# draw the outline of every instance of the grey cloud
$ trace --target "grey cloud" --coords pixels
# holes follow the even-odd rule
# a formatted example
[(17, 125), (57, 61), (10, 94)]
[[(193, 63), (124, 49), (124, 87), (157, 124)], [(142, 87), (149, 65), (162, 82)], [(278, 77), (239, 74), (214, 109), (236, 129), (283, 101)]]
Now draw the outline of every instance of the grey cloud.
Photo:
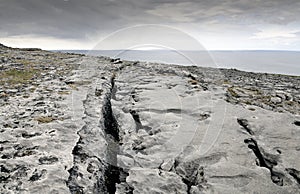
[(286, 1), (278, 0), (253, 1), (247, 0), (240, 0), (236, 1), (234, 0), (218, 1), (205, 0), (201, 1), (194, 1), (174, 3), (165, 3), (158, 6), (154, 9), (147, 11), (152, 14), (159, 16), (163, 18), (171, 18), (175, 22), (199, 22), (216, 20), (221, 23), (228, 22), (226, 23), (245, 24), (279, 24), (281, 25), (291, 23), (289, 22), (299, 21), (300, 13), (300, 2), (297, 0)]
[(223, 26), (227, 24), (239, 26), (244, 25), (273, 24), (284, 25), (295, 21), (299, 21), (300, 15), (300, 5), (298, 0), (282, 1), (284, 0), (226, 0), (222, 1), (212, 0), (198, 0), (184, 2), (179, 0), (124, 0), (120, 1), (116, 0), (49, 0), (0, 0), (0, 36), (11, 36), (26, 35), (47, 36), (65, 39), (81, 39), (99, 33), (107, 33), (120, 28), (143, 23), (160, 23), (164, 24), (173, 23), (202, 23), (213, 22), (221, 24)]
[(121, 27), (125, 27), (134, 17), (139, 18), (142, 14), (142, 10), (135, 7), (134, 3), (124, 1), (120, 2), (114, 1), (105, 1), (87, 0), (89, 1), (75, 0), (64, 1), (62, 0), (13, 0), (8, 1), (2, 0), (0, 7), (1, 11), (0, 20), (1, 31), (8, 32), (9, 35), (16, 35), (33, 34), (63, 38), (74, 38), (83, 37), (88, 34), (95, 33), (99, 31), (108, 30)]

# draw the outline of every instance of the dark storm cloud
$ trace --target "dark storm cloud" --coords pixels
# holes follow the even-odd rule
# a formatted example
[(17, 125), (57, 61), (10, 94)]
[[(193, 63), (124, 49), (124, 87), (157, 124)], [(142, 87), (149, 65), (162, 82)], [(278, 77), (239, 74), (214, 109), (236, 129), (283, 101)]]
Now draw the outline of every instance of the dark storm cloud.
[(300, 4), (299, 0), (291, 0), (287, 1), (281, 0), (227, 0), (223, 1), (211, 0), (192, 1), (168, 0), (124, 0), (120, 1), (114, 0), (0, 0), (0, 36), (17, 36), (21, 35), (42, 36), (46, 36), (65, 39), (83, 39), (98, 33), (107, 33), (120, 28), (136, 24), (151, 23), (169, 24), (184, 23), (200, 23), (211, 22), (223, 24), (233, 24), (239, 26), (243, 25), (270, 24), (285, 25), (292, 22), (299, 21), (300, 15)]

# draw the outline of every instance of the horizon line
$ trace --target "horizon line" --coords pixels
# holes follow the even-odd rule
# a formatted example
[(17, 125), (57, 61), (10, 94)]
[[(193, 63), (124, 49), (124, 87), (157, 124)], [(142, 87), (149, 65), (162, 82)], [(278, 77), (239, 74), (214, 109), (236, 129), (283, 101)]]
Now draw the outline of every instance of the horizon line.
[[(215, 49), (209, 50), (209, 49), (207, 50), (176, 50), (178, 51), (185, 51), (191, 52), (189, 51), (198, 52), (211, 52), (209, 51), (217, 52), (221, 51), (222, 52), (232, 52), (236, 51), (249, 52), (271, 52), (300, 52), (300, 50), (285, 50), (267, 49), (240, 49), (242, 50), (237, 49), (227, 50), (229, 49), (224, 50), (220, 49)], [(101, 49), (97, 50), (85, 49), (43, 49), (41, 50), (52, 51), (148, 51), (177, 51), (175, 50), (159, 49), (140, 50), (134, 49)]]

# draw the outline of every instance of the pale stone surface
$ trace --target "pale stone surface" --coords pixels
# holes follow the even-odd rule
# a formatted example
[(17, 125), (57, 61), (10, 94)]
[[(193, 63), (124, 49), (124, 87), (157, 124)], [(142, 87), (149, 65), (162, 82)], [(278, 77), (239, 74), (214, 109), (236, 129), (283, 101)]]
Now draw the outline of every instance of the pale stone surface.
[[(168, 74), (162, 69), (145, 64), (138, 64), (122, 69), (118, 75), (115, 83), (117, 88), (116, 101), (113, 106), (119, 116), (121, 111), (133, 112), (132, 116), (136, 123), (125, 127), (121, 126), (120, 130), (124, 132), (122, 144), (120, 148), (119, 159), (125, 155), (129, 156), (136, 162), (131, 162), (131, 168), (127, 165), (123, 168), (130, 170), (126, 181), (133, 190), (137, 189), (137, 193), (147, 193), (140, 188), (146, 188), (150, 185), (157, 185), (157, 181), (164, 183), (162, 179), (157, 178), (144, 180), (143, 176), (132, 173), (131, 169), (139, 168), (148, 169), (157, 169), (163, 172), (171, 172), (182, 178), (178, 183), (184, 183), (188, 193), (272, 193), (292, 193), (298, 191), (297, 180), (287, 172), (287, 168), (299, 169), (297, 150), (297, 143), (299, 139), (299, 130), (293, 123), (297, 116), (290, 113), (279, 113), (254, 107), (250, 110), (246, 107), (230, 104), (225, 101), (226, 90), (217, 84), (213, 84), (206, 90), (199, 85), (189, 81), (188, 73), (183, 74), (178, 70)], [(258, 150), (248, 147), (247, 138), (257, 142)], [(152, 191), (160, 193), (176, 193), (169, 190), (168, 191), (155, 187)], [(118, 123), (124, 123), (124, 117), (117, 117)], [(243, 94), (238, 97), (244, 97), (249, 94)], [(249, 91), (240, 88), (238, 91)]]
[[(92, 57), (79, 55), (54, 53), (38, 50), (24, 50), (1, 47), (1, 55), (0, 116), (0, 193), (148, 193), (299, 193), (300, 155), (299, 77), (243, 72), (235, 70), (220, 70), (211, 68), (187, 67), (116, 60), (103, 57)], [(31, 65), (39, 70), (29, 82), (13, 84), (7, 74), (14, 69), (23, 71)]]

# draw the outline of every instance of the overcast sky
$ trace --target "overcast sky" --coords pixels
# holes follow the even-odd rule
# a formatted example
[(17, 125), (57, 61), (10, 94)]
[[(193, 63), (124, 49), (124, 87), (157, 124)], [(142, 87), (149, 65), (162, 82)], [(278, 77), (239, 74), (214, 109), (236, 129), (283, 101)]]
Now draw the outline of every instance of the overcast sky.
[[(196, 0), (192, 1), (172, 0), (0, 0), (0, 42), (7, 45), (17, 47), (37, 47), (45, 49), (91, 49), (103, 39), (116, 31), (121, 29), (143, 24), (158, 24), (174, 28), (198, 40), (205, 48), (213, 50), (243, 50), (248, 49), (271, 50), (300, 50), (300, 0)], [(176, 37), (161, 35), (154, 30), (149, 36), (165, 38), (172, 37), (172, 41), (180, 41), (183, 45), (182, 36)], [(130, 30), (136, 39), (144, 34), (139, 30)], [(119, 49), (115, 40), (111, 37), (110, 49)]]

